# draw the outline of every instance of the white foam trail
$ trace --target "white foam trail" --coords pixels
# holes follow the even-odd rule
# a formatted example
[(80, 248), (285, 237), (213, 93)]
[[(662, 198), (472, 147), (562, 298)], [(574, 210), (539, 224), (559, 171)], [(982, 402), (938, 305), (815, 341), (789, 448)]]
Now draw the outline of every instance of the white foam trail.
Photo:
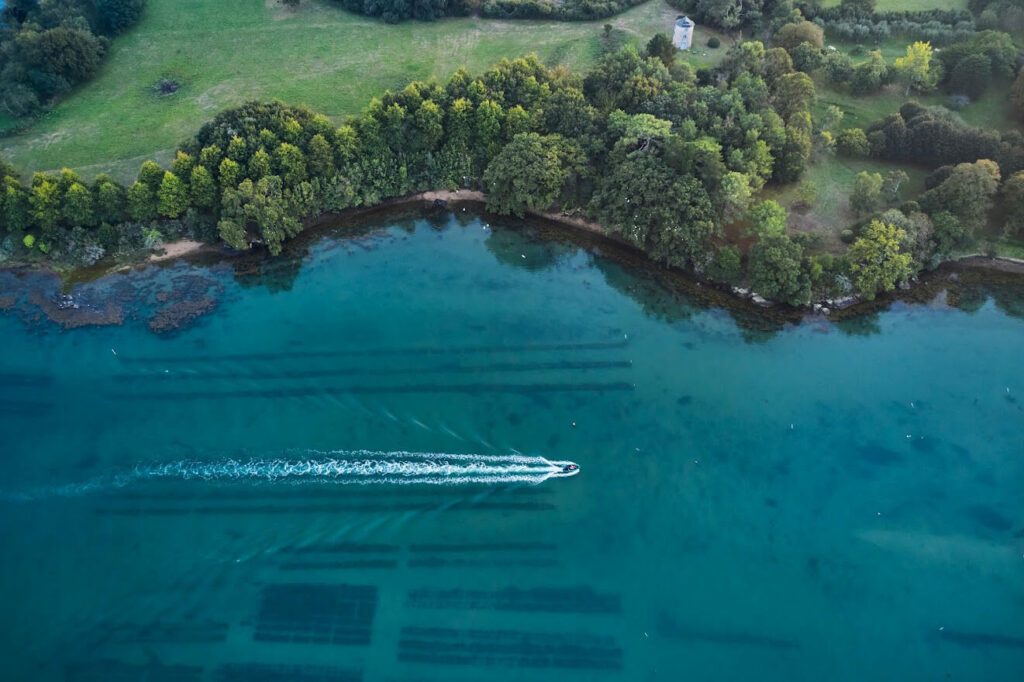
[(417, 426), (427, 431), (431, 431), (432, 429), (422, 422), (414, 417), (409, 417), (410, 421)]
[(444, 423), (441, 423), (440, 428), (449, 435), (461, 441), (466, 440), (460, 436)]
[(458, 454), (446, 453), (384, 452), (360, 450), (356, 451), (309, 451), (306, 458), (203, 461), (186, 460), (154, 465), (139, 465), (129, 472), (116, 474), (77, 484), (44, 488), (24, 493), (0, 494), (0, 499), (23, 501), (53, 497), (79, 496), (108, 489), (121, 488), (138, 482), (159, 480), (324, 482), (365, 485), (395, 484), (400, 485), (420, 484), (433, 485), (540, 483), (552, 477), (565, 477), (578, 473), (578, 468), (570, 472), (562, 470), (572, 462), (551, 461), (539, 456)]

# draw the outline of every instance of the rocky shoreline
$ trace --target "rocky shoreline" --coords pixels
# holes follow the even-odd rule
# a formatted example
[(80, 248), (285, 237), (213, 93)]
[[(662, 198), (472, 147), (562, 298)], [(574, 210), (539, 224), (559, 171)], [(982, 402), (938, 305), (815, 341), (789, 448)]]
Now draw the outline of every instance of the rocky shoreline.
[[(870, 301), (851, 295), (836, 299), (821, 299), (801, 308), (796, 308), (769, 300), (752, 290), (707, 279), (694, 272), (655, 263), (639, 248), (622, 238), (608, 233), (596, 222), (578, 215), (529, 211), (526, 218), (530, 222), (556, 228), (562, 235), (551, 234), (551, 238), (565, 238), (598, 248), (610, 246), (618, 251), (631, 253), (630, 265), (645, 264), (647, 268), (686, 279), (696, 287), (716, 290), (727, 298), (714, 301), (719, 305), (733, 305), (791, 319), (798, 319), (807, 315), (838, 319), (848, 319), (862, 313), (868, 314), (893, 301), (902, 299), (921, 300), (914, 290), (924, 287), (924, 280), (931, 284), (947, 270), (948, 281), (955, 282), (959, 277), (958, 271), (965, 269), (1000, 273), (1000, 280), (1019, 277), (1024, 285), (1024, 260), (970, 254), (942, 264), (938, 269), (914, 278), (900, 289)], [(325, 214), (304, 220), (304, 235), (312, 236), (355, 219), (364, 219), (384, 212), (406, 209), (471, 210), (497, 220), (509, 220), (487, 214), (485, 193), (477, 190), (462, 189), (429, 191), (391, 199), (376, 205), (349, 209), (338, 213)], [(146, 257), (101, 268), (84, 268), (58, 273), (66, 282), (88, 281), (114, 272), (125, 272), (139, 266), (172, 263), (180, 259), (191, 260), (199, 257), (229, 260), (242, 253), (223, 246), (185, 239), (158, 246)], [(0, 267), (7, 270), (55, 272), (50, 268), (34, 264), (15, 264), (14, 268)]]

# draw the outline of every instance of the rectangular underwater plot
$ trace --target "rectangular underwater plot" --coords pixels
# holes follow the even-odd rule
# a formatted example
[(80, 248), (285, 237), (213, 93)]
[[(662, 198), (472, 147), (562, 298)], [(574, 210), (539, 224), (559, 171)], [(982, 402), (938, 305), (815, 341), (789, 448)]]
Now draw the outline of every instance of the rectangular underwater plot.
[(362, 671), (358, 669), (329, 666), (256, 663), (225, 664), (219, 668), (215, 677), (216, 682), (362, 682)]
[(308, 561), (291, 561), (280, 564), (279, 569), (283, 571), (296, 570), (350, 570), (383, 569), (397, 568), (398, 560), (378, 559), (365, 559), (363, 560)]
[(397, 568), (399, 562), (394, 555), (401, 549), (395, 545), (371, 543), (360, 543), (342, 542), (340, 543), (320, 543), (282, 548), (279, 553), (286, 557), (279, 566), (279, 570), (335, 570), (358, 569), (384, 569)]
[(497, 543), (433, 544), (414, 544), (409, 546), (409, 551), (413, 553), (430, 553), (505, 552), (526, 552), (530, 551), (547, 552), (556, 552), (557, 546), (553, 543), (531, 542), (508, 542), (506, 543)]
[(409, 591), (406, 602), (408, 607), (418, 609), (451, 609), (563, 613), (617, 613), (621, 611), (621, 598), (617, 595), (597, 592), (590, 588), (535, 588), (529, 589), (509, 588), (492, 591), (480, 590), (423, 588)]
[(262, 642), (324, 644), (361, 646), (370, 644), (377, 599), (377, 588), (373, 586), (308, 584), (297, 583), (270, 585), (263, 589), (262, 600), (253, 639)]
[(464, 568), (556, 568), (563, 565), (559, 559), (548, 558), (500, 559), (450, 559), (441, 557), (425, 556), (427, 557), (408, 559), (407, 568), (419, 568), (430, 569), (459, 567)]
[(509, 568), (514, 567), (549, 568), (561, 566), (561, 562), (556, 555), (556, 547), (553, 543), (531, 542), (498, 542), (494, 543), (472, 543), (454, 544), (446, 543), (414, 544), (409, 547), (410, 557), (407, 562), (408, 568), (422, 568), (429, 569), (458, 567), (463, 568)]
[[(400, 548), (395, 545), (372, 543), (339, 542), (337, 543), (320, 543), (286, 547), (279, 550), (279, 553), (300, 554), (389, 554), (398, 552)], [(336, 491), (331, 494), (337, 496)]]
[(418, 627), (403, 627), (399, 641), (398, 658), (400, 662), (438, 665), (527, 668), (547, 668), (601, 670), (618, 670), (622, 668), (622, 650), (612, 637), (570, 633), (541, 633), (506, 630), (479, 630)]
[(144, 680), (148, 682), (201, 682), (203, 669), (198, 666), (176, 665), (166, 665), (155, 663), (136, 665), (114, 660), (98, 660), (65, 665), (65, 682), (138, 682)]

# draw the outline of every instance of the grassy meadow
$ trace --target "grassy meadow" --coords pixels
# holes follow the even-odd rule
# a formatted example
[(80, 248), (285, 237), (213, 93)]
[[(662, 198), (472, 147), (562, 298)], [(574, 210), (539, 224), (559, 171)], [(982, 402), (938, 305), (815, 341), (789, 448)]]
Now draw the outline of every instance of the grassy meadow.
[[(0, 155), (25, 171), (54, 170), (67, 165), (90, 177), (104, 170), (123, 180), (133, 179), (141, 162), (149, 157), (166, 162), (175, 147), (218, 111), (250, 99), (277, 99), (307, 105), (336, 119), (358, 112), (385, 89), (400, 89), (412, 79), (444, 78), (461, 66), (478, 73), (501, 59), (535, 53), (547, 64), (561, 64), (586, 70), (604, 50), (603, 21), (583, 23), (484, 20), (471, 18), (392, 25), (348, 13), (324, 0), (304, 0), (298, 11), (284, 10), (276, 0), (149, 0), (140, 23), (115, 41), (99, 73), (21, 135), (0, 139)], [(670, 33), (677, 12), (660, 0), (654, 0), (606, 21), (615, 27), (614, 42), (646, 41), (658, 30)], [(152, 88), (165, 75), (181, 83), (181, 90), (160, 98)], [(725, 45), (706, 57), (694, 56), (695, 61), (713, 61), (725, 53)]]

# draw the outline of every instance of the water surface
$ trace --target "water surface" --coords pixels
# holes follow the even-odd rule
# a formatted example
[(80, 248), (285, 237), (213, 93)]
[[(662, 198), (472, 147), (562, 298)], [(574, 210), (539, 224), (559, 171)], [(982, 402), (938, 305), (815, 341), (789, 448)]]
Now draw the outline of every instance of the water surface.
[[(0, 676), (14, 680), (731, 680), (1019, 680), (1024, 672), (1024, 322), (990, 299), (976, 298), (970, 312), (939, 305), (897, 305), (866, 322), (839, 327), (818, 321), (754, 334), (723, 309), (704, 308), (593, 252), (459, 216), (385, 224), (357, 238), (324, 237), (279, 261), (147, 269), (76, 287), (64, 318), (45, 277), (5, 278), (7, 314), (0, 316), (0, 423), (2, 427)], [(67, 322), (91, 315), (122, 324), (63, 330), (38, 310)], [(577, 477), (550, 477), (539, 458), (580, 464)]]

